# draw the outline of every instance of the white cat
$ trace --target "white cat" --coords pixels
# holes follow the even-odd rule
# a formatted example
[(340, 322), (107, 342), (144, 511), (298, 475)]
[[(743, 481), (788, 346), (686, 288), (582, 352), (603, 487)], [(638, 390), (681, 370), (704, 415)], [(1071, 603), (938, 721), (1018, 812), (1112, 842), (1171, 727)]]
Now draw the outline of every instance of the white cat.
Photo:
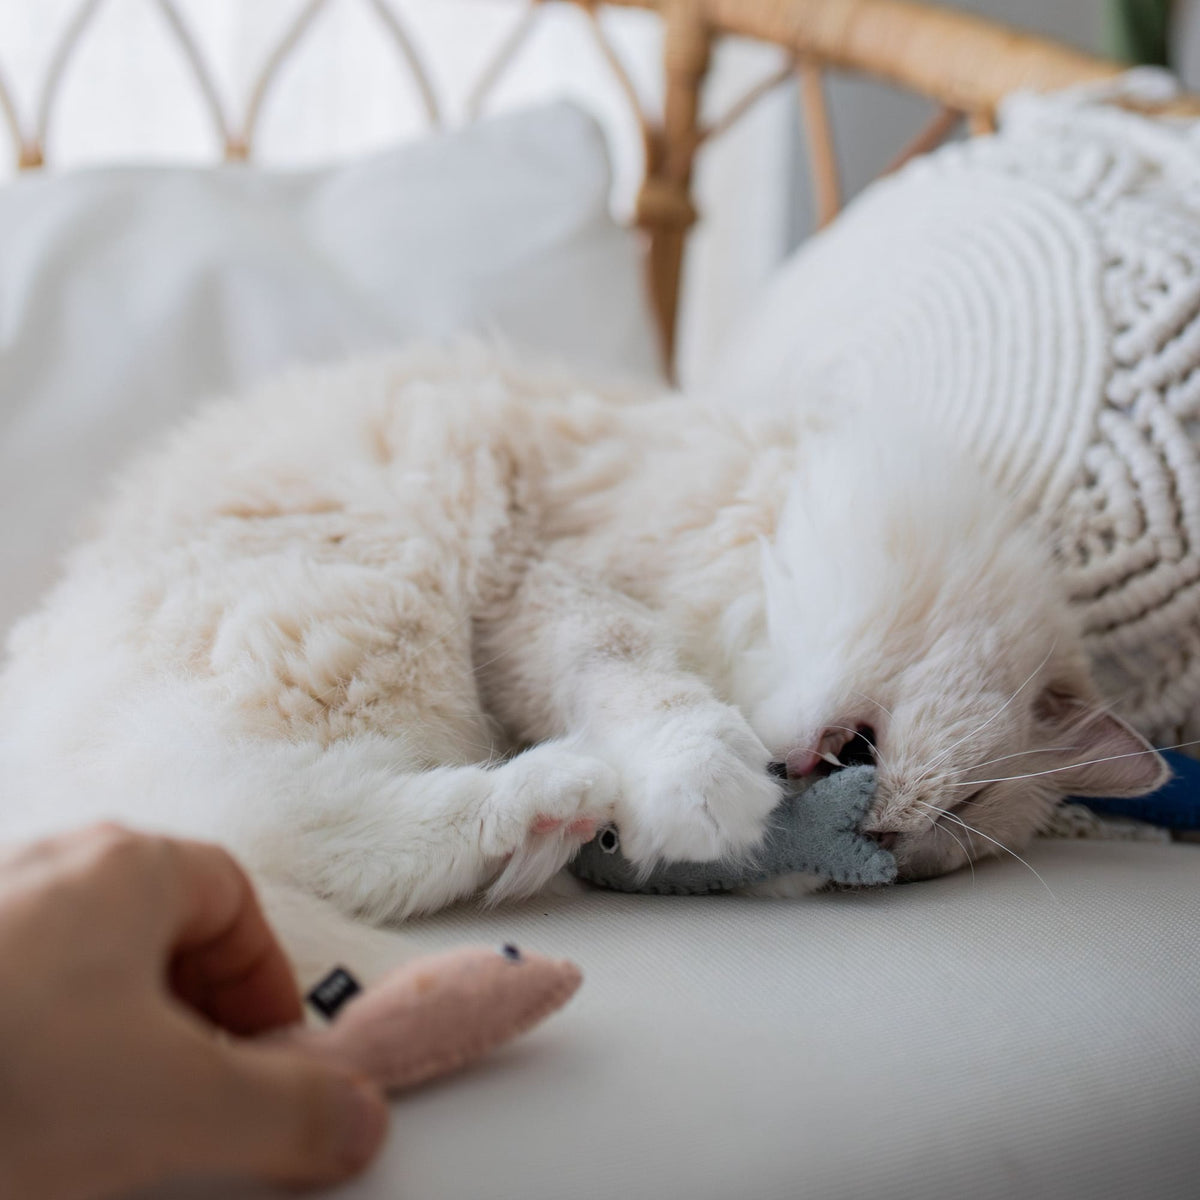
[[(843, 750), (877, 754), (880, 789), (871, 827), (893, 847), (905, 877), (927, 876), (1028, 841), (1062, 793), (1135, 794), (1160, 784), (1166, 768), (1140, 737), (1098, 706), (1076, 628), (1044, 549), (970, 470), (947, 461), (925, 436), (837, 416), (741, 420), (687, 400), (602, 394), (473, 348), (295, 373), (245, 398), (212, 404), (126, 473), (44, 605), (15, 629), (0, 686), (0, 837), (20, 837), (101, 817), (224, 841), (265, 881), (314, 895), (371, 922), (394, 921), (480, 891), (511, 897), (541, 888), (600, 823), (616, 820), (631, 859), (716, 857), (753, 847), (778, 796), (772, 760), (803, 776)], [(775, 892), (804, 890), (806, 880), (783, 880)]]

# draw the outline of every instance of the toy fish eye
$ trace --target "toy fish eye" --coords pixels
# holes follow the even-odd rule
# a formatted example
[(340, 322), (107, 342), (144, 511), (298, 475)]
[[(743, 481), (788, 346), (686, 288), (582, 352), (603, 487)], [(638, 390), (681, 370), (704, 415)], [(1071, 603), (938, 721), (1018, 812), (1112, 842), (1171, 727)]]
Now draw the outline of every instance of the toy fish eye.
[(598, 836), (598, 843), (602, 852), (606, 854), (613, 854), (617, 852), (619, 848), (619, 838), (616, 829), (611, 826), (603, 828)]
[(507, 943), (501, 947), (500, 954), (509, 961), (514, 963), (518, 963), (522, 961), (522, 955), (520, 949), (515, 944)]

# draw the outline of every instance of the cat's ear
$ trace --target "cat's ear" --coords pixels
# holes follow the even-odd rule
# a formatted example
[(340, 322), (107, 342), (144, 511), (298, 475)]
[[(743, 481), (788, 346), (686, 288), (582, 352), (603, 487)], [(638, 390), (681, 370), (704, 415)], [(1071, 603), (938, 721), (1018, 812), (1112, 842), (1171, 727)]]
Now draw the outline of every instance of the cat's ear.
[(1170, 768), (1149, 742), (1124, 721), (1102, 708), (1055, 689), (1048, 689), (1037, 699), (1035, 713), (1052, 745), (1070, 749), (1063, 756), (1064, 767), (1054, 771), (1054, 782), (1068, 795), (1121, 798), (1142, 796), (1162, 786), (1171, 778)]

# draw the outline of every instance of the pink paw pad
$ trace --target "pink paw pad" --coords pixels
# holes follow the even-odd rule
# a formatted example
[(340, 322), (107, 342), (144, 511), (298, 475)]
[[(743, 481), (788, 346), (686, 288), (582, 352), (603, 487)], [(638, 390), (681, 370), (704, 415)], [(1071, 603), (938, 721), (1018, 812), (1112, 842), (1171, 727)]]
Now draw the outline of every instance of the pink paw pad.
[[(596, 821), (591, 818), (578, 818), (567, 825), (565, 832), (571, 837), (586, 841), (591, 839), (595, 834), (597, 827)], [(535, 835), (543, 835), (559, 831), (564, 824), (561, 819), (539, 814), (534, 820), (530, 827), (530, 834)]]
[(597, 822), (591, 818), (579, 818), (571, 823), (567, 830), (568, 834), (584, 841), (589, 841), (595, 836), (597, 829)]

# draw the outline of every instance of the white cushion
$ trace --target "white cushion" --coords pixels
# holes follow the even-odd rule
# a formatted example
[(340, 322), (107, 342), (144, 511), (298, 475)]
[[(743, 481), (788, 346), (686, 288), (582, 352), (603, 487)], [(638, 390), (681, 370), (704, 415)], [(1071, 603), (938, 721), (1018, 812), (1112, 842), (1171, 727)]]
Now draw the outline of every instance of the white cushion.
[(0, 632), (43, 590), (84, 506), (133, 443), (174, 422), (206, 394), (241, 386), (292, 361), (330, 358), (419, 336), (490, 333), (604, 372), (643, 375), (656, 373), (656, 356), (636, 237), (613, 222), (608, 207), (610, 172), (603, 136), (593, 120), (574, 106), (559, 103), (328, 170), (283, 174), (250, 169), (108, 169), (25, 177), (0, 193), (0, 513)]
[[(512, 910), (448, 912), (411, 926), (410, 934), (431, 949), (452, 942), (518, 943), (575, 959), (585, 970), (585, 986), (564, 1012), (477, 1068), (399, 1100), (384, 1157), (364, 1179), (336, 1194), (346, 1200), (797, 1200), (855, 1200), (886, 1195), (891, 1200), (1194, 1200), (1200, 1185), (1200, 855), (1188, 845), (1043, 840), (1029, 854), (1046, 887), (1017, 861), (992, 862), (944, 879), (878, 891), (833, 893), (792, 902), (725, 897), (681, 898), (607, 896), (539, 900)], [(223, 1186), (154, 1194), (228, 1200), (266, 1193)]]
[(999, 136), (953, 145), (878, 183), (782, 268), (721, 363), (718, 392), (742, 404), (854, 404), (868, 421), (873, 408), (902, 411), (936, 424), (1025, 506), (1041, 515), (1051, 533), (1103, 683), (1127, 716), (1164, 745), (1200, 738), (1200, 291), (1200, 122), (1167, 125), (1076, 95), (1014, 97), (1004, 109)]

